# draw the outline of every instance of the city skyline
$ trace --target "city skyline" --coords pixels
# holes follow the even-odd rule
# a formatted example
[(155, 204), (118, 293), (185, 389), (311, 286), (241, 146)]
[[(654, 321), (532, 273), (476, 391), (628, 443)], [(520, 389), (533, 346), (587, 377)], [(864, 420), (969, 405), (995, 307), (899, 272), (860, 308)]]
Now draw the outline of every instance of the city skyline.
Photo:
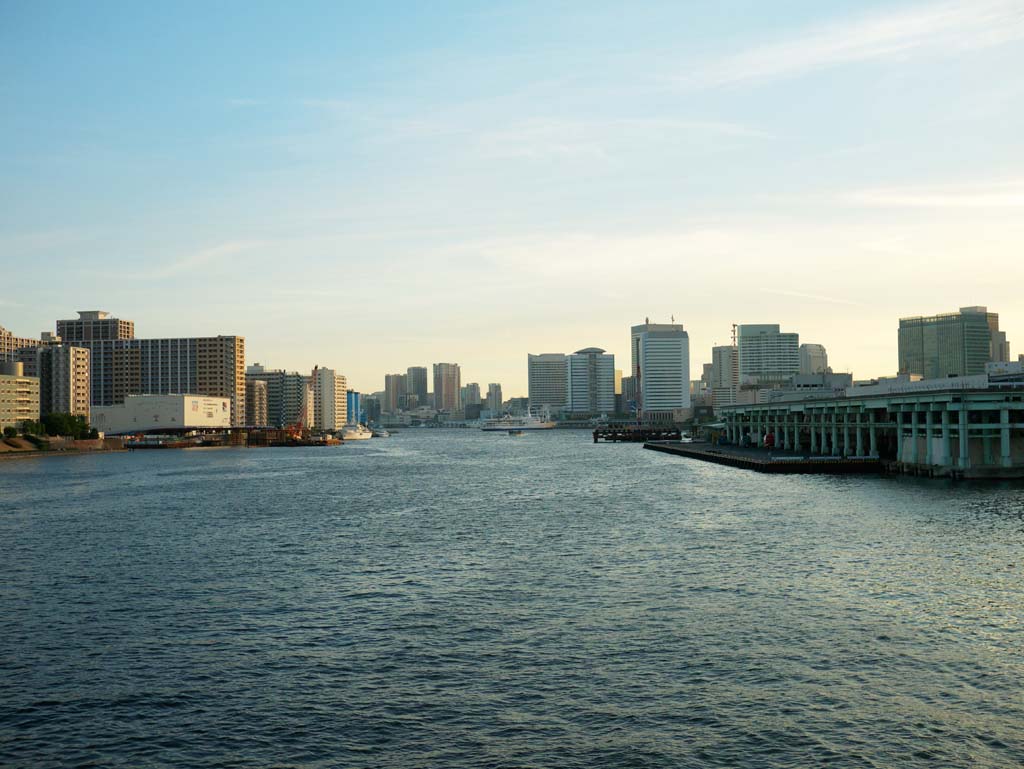
[[(0, 80), (10, 117), (0, 128), (0, 258), (6, 270), (0, 323), (32, 337), (71, 310), (98, 306), (134, 320), (154, 339), (220, 333), (245, 335), (252, 359), (296, 371), (322, 359), (342, 365), (354, 388), (371, 391), (382, 372), (404, 370), (412, 362), (457, 360), (472, 379), (503, 382), (509, 394), (526, 392), (524, 354), (596, 346), (626, 360), (627, 328), (643, 319), (686, 324), (695, 363), (709, 361), (711, 347), (728, 343), (732, 324), (777, 323), (829, 348), (831, 367), (866, 377), (895, 372), (897, 319), (978, 304), (997, 310), (1010, 340), (1024, 340), (1024, 312), (1017, 289), (1024, 274), (1024, 158), (1018, 139), (1024, 114), (1014, 73), (1024, 66), (1024, 9), (1010, 0), (823, 4), (800, 0), (780, 9), (742, 1), (714, 5), (650, 4), (642, 14), (623, 14), (611, 4), (404, 8), (402, 13), (326, 2), (250, 15), (230, 4), (167, 13), (134, 4), (64, 7), (59, 15), (33, 5), (7, 7), (0, 30)], [(207, 35), (193, 34), (199, 16)]]

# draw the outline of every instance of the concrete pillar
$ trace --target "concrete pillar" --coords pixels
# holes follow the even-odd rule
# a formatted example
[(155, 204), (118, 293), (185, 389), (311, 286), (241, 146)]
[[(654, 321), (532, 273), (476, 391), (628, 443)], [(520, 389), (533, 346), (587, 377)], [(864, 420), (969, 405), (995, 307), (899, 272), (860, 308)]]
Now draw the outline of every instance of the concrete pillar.
[(930, 466), (934, 464), (933, 439), (933, 415), (930, 404), (925, 414), (926, 419), (925, 424), (926, 456), (926, 464)]
[(968, 413), (966, 408), (966, 404), (961, 404), (961, 408), (958, 417), (959, 449), (959, 465), (961, 469), (969, 468), (970, 464), (968, 432)]
[(784, 417), (777, 413), (774, 418), (775, 447), (778, 449), (784, 449), (786, 443), (785, 432), (785, 426), (783, 421)]
[(818, 435), (816, 421), (817, 414), (814, 411), (808, 412), (810, 443), (810, 453), (814, 454), (818, 452)]
[(801, 449), (801, 436), (800, 432), (803, 418), (803, 414), (796, 412), (792, 413), (793, 425), (793, 435), (791, 443), (791, 450), (799, 452)]
[(877, 439), (877, 429), (875, 411), (872, 409), (869, 413), (869, 450), (870, 456), (877, 458), (878, 456)]
[(1011, 467), (1012, 463), (1012, 459), (1011, 452), (1009, 410), (1005, 408), (1000, 410), (1000, 446), (1001, 466), (1005, 468)]
[(857, 418), (857, 457), (864, 457), (864, 412), (857, 412), (856, 416)]
[(939, 464), (947, 467), (951, 465), (950, 438), (950, 416), (947, 404), (941, 413), (941, 445), (942, 447), (941, 456), (937, 458)]
[(903, 433), (904, 417), (902, 407), (900, 407), (900, 411), (897, 412), (897, 427), (896, 431), (897, 443), (897, 461), (901, 462), (904, 461), (903, 452), (904, 441), (903, 440)]
[(843, 416), (842, 441), (842, 453), (844, 457), (848, 457), (850, 454), (850, 436), (849, 413), (848, 409), (844, 409)]
[(835, 455), (840, 453), (839, 448), (838, 423), (839, 418), (838, 407), (831, 412), (831, 435), (830, 446), (831, 454)]
[(918, 424), (918, 415), (917, 404), (915, 403), (912, 408), (911, 417), (911, 435), (912, 439), (911, 446), (910, 462), (916, 465), (919, 461), (918, 438), (919, 437)]

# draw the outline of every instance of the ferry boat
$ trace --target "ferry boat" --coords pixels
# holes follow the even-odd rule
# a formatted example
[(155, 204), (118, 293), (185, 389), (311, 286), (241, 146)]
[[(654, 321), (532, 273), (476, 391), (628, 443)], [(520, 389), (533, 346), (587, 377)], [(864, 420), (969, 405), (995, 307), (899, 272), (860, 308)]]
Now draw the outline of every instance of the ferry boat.
[(381, 426), (378, 426), (371, 429), (372, 437), (377, 438), (385, 438), (390, 437), (391, 434), (388, 430)]
[(522, 416), (504, 415), (500, 417), (486, 420), (481, 426), (481, 431), (500, 432), (506, 432), (510, 434), (520, 434), (525, 431), (547, 430), (555, 428), (555, 423), (545, 413), (538, 416), (529, 413)]
[(373, 436), (373, 432), (368, 429), (365, 425), (358, 424), (356, 425), (348, 425), (341, 430), (340, 437), (345, 441), (369, 440)]

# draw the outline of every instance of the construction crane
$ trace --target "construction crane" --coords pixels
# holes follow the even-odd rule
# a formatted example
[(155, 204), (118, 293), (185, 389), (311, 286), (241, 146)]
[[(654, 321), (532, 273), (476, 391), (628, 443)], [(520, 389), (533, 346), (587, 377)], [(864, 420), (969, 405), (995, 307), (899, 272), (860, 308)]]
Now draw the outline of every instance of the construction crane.
[[(309, 427), (305, 422), (308, 409), (308, 403), (307, 399), (310, 393), (310, 386), (304, 384), (303, 389), (303, 393), (296, 421), (284, 428), (289, 440), (300, 441), (308, 437)], [(311, 381), (315, 382), (318, 365), (316, 365), (312, 372)]]

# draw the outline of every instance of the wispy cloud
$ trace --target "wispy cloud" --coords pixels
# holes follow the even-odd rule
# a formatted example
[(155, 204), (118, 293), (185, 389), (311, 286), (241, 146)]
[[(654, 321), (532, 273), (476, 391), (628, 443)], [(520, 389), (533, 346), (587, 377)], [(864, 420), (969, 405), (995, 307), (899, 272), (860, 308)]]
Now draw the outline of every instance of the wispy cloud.
[(887, 187), (859, 190), (841, 196), (845, 202), (860, 206), (902, 208), (967, 208), (971, 209), (990, 208), (1015, 208), (1024, 207), (1024, 180), (974, 183), (954, 185)]
[(232, 257), (261, 245), (259, 241), (231, 241), (185, 255), (164, 264), (149, 273), (146, 277), (163, 278), (170, 277), (223, 261), (230, 261)]
[(814, 27), (794, 38), (751, 48), (735, 55), (696, 69), (693, 74), (680, 79), (683, 85), (691, 87), (708, 87), (791, 76), (844, 64), (872, 60), (902, 58), (918, 54), (942, 54), (989, 47), (1024, 38), (1024, 4), (1017, 0), (956, 0), (910, 7)]
[(708, 142), (716, 140), (758, 140), (770, 138), (769, 134), (756, 128), (733, 122), (690, 119), (652, 118), (624, 118), (604, 120), (573, 120), (550, 118), (533, 118), (520, 121), (500, 130), (484, 131), (475, 136), (478, 153), (488, 158), (525, 158), (575, 157), (591, 159), (608, 157), (620, 150), (648, 147), (655, 142), (678, 142), (682, 136), (706, 146)]
[(806, 293), (787, 290), (763, 288), (759, 290), (763, 293), (805, 299), (824, 303), (864, 307), (864, 303), (852, 300), (829, 296), (811, 293)]

